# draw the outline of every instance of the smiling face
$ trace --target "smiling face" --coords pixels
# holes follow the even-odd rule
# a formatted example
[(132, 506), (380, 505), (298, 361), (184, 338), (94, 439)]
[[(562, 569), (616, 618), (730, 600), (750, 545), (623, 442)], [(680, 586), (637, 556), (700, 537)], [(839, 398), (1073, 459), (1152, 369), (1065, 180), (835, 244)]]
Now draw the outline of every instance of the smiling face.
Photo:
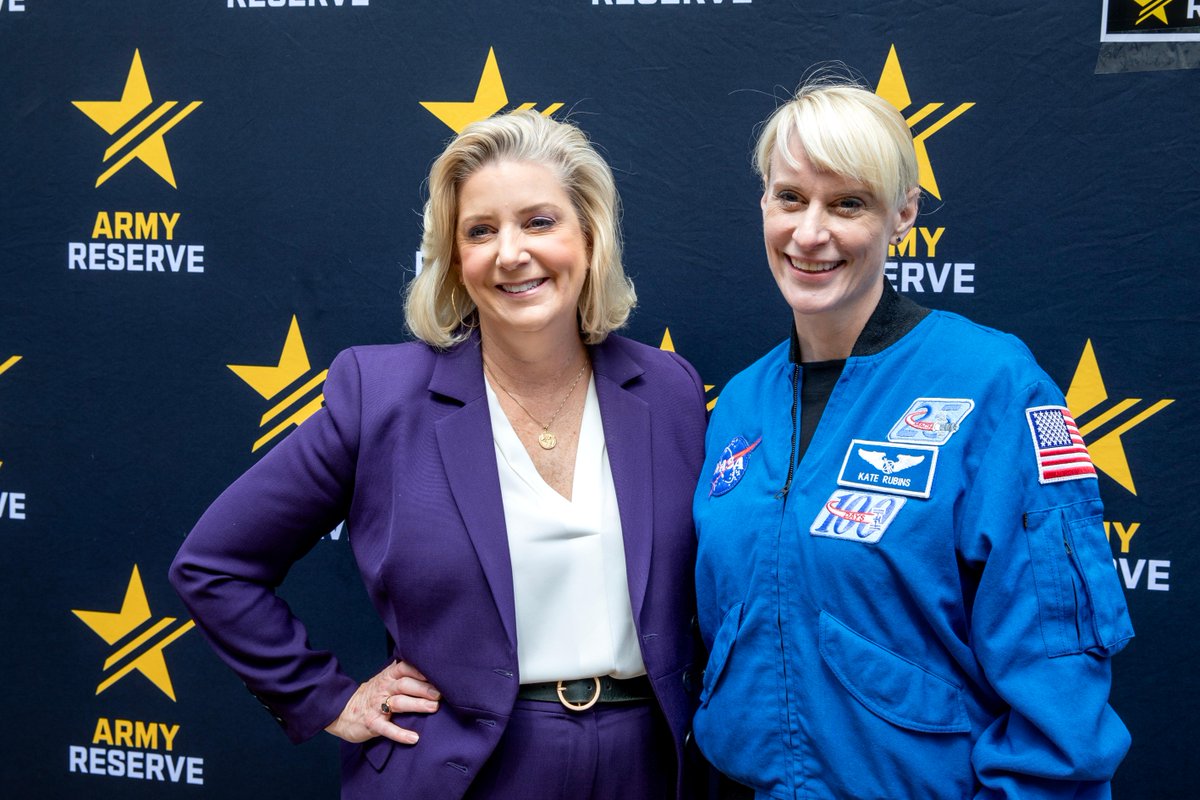
[(891, 237), (904, 235), (916, 219), (918, 191), (912, 190), (902, 208), (894, 209), (867, 186), (855, 179), (815, 169), (801, 148), (792, 147), (790, 163), (777, 148), (771, 158), (769, 175), (761, 202), (767, 259), (778, 287), (793, 312), (805, 360), (846, 358), (880, 298), (887, 246)]
[(543, 333), (557, 337), (572, 336), (578, 339), (577, 307), (588, 269), (588, 248), (578, 216), (556, 173), (540, 163), (501, 161), (483, 166), (464, 181), (459, 190), (457, 224), (455, 234), (458, 265), (465, 289), (477, 307), (481, 332), (484, 337), (509, 337), (520, 334)]

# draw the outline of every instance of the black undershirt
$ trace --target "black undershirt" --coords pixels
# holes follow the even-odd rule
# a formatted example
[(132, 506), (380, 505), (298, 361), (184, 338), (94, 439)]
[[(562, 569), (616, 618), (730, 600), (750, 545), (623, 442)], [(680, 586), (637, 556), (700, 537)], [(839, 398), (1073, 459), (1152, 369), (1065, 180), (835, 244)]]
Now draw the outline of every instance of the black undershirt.
[(800, 427), (796, 459), (802, 460), (829, 399), (846, 363), (846, 359), (803, 363), (799, 365), (801, 372), (801, 404)]
[[(790, 360), (800, 368), (801, 388), (800, 392), (801, 408), (796, 459), (798, 463), (803, 457), (846, 363), (846, 359), (812, 362), (805, 362), (794, 325), (791, 330)], [(880, 300), (852, 349), (852, 356), (874, 355), (892, 345), (910, 331), (928, 314), (929, 310), (896, 293), (889, 282), (885, 280)]]

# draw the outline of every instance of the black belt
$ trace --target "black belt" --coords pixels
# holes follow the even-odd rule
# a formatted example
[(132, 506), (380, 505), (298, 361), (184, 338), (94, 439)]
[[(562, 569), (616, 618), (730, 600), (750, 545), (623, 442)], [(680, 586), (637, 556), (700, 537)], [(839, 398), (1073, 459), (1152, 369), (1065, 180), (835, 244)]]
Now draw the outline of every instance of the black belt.
[(629, 679), (618, 679), (608, 676), (527, 684), (522, 684), (517, 695), (518, 699), (558, 702), (572, 711), (584, 711), (598, 703), (616, 703), (652, 700), (654, 696), (648, 677), (644, 675)]

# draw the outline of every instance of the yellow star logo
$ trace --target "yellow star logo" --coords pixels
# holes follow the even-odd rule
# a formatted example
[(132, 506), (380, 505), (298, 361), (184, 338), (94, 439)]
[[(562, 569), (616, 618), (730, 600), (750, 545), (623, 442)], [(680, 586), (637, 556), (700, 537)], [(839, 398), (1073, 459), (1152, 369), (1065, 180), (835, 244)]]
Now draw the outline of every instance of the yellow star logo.
[(1134, 24), (1139, 25), (1148, 18), (1152, 16), (1160, 20), (1164, 25), (1169, 24), (1165, 8), (1173, 0), (1135, 0), (1141, 8), (1139, 15)]
[[(674, 353), (676, 350), (670, 333), (669, 328), (665, 328), (663, 337), (659, 347), (660, 350)], [(716, 396), (713, 399), (707, 402), (706, 408), (710, 411), (715, 407), (717, 400)], [(704, 384), (706, 394), (713, 389), (715, 385)]]
[[(494, 48), (490, 48), (476, 91), (474, 99), (470, 101), (457, 101), (421, 102), (420, 104), (457, 134), (470, 124), (494, 115), (508, 104), (508, 98), (494, 52)], [(553, 103), (539, 113), (549, 116), (562, 107), (563, 103)], [(528, 102), (518, 106), (518, 110), (536, 108), (536, 103)]]
[(190, 619), (167, 632), (177, 620), (173, 617), (162, 617), (148, 628), (135, 636), (136, 632), (153, 618), (139, 572), (138, 567), (134, 566), (120, 610), (115, 612), (106, 611), (72, 610), (75, 615), (109, 645), (119, 647), (104, 662), (103, 671), (109, 673), (96, 688), (96, 695), (100, 694), (132, 671), (138, 671), (172, 700), (176, 698), (163, 653), (165, 647), (194, 627), (194, 622)]
[[(193, 101), (177, 111), (178, 101), (163, 101), (121, 135), (105, 152), (103, 160), (106, 164), (123, 151), (122, 155), (98, 177), (95, 186), (99, 187), (136, 157), (174, 188), (178, 188), (163, 137), (171, 129), (200, 106), (202, 101)], [(111, 101), (72, 101), (74, 105), (107, 133), (113, 135), (132, 122), (151, 106), (153, 101), (139, 51), (135, 51), (120, 100)]]
[[(301, 334), (297, 318), (293, 315), (287, 336), (278, 363), (272, 366), (242, 365), (228, 364), (229, 368), (266, 400), (270, 400), (310, 371), (310, 364)], [(253, 444), (252, 453), (293, 425), (299, 425), (320, 409), (323, 401), (323, 394), (318, 392), (281, 420)], [(260, 422), (260, 427), (264, 427), (300, 401), (313, 389), (323, 383), (329, 370), (323, 370), (306, 381), (265, 413)]]
[[(1132, 494), (1137, 494), (1124, 449), (1121, 436), (1174, 402), (1170, 399), (1157, 400), (1121, 422), (1120, 418), (1143, 402), (1141, 398), (1124, 399), (1102, 409), (1109, 398), (1091, 342), (1088, 340), (1066, 395), (1067, 405), (1079, 427), (1095, 466)], [(1093, 410), (1098, 412), (1090, 418), (1086, 418)], [(1105, 428), (1116, 421), (1115, 427)]]
[(278, 364), (274, 366), (226, 365), (263, 397), (269, 399), (309, 370), (310, 364), (299, 328), (297, 318), (293, 315), (287, 336)]
[[(936, 133), (975, 105), (972, 101), (958, 105), (918, 133), (914, 133), (914, 142), (919, 170), (919, 182), (921, 187), (940, 200), (941, 196), (928, 154), (926, 141)], [(891, 46), (875, 93), (886, 100), (904, 114), (912, 102), (894, 45)], [(914, 129), (946, 104), (932, 101), (905, 118), (909, 128)]]

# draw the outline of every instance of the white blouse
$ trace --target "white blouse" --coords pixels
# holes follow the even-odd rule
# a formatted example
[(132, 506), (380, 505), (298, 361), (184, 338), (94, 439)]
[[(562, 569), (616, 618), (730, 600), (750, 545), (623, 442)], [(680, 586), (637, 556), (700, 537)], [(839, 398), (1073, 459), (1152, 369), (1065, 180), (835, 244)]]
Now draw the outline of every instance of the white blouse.
[(630, 604), (621, 523), (593, 377), (589, 382), (581, 425), (570, 501), (544, 482), (504, 412), (492, 387), (485, 380), (513, 572), (520, 681), (530, 683), (610, 675), (624, 679), (645, 674)]

